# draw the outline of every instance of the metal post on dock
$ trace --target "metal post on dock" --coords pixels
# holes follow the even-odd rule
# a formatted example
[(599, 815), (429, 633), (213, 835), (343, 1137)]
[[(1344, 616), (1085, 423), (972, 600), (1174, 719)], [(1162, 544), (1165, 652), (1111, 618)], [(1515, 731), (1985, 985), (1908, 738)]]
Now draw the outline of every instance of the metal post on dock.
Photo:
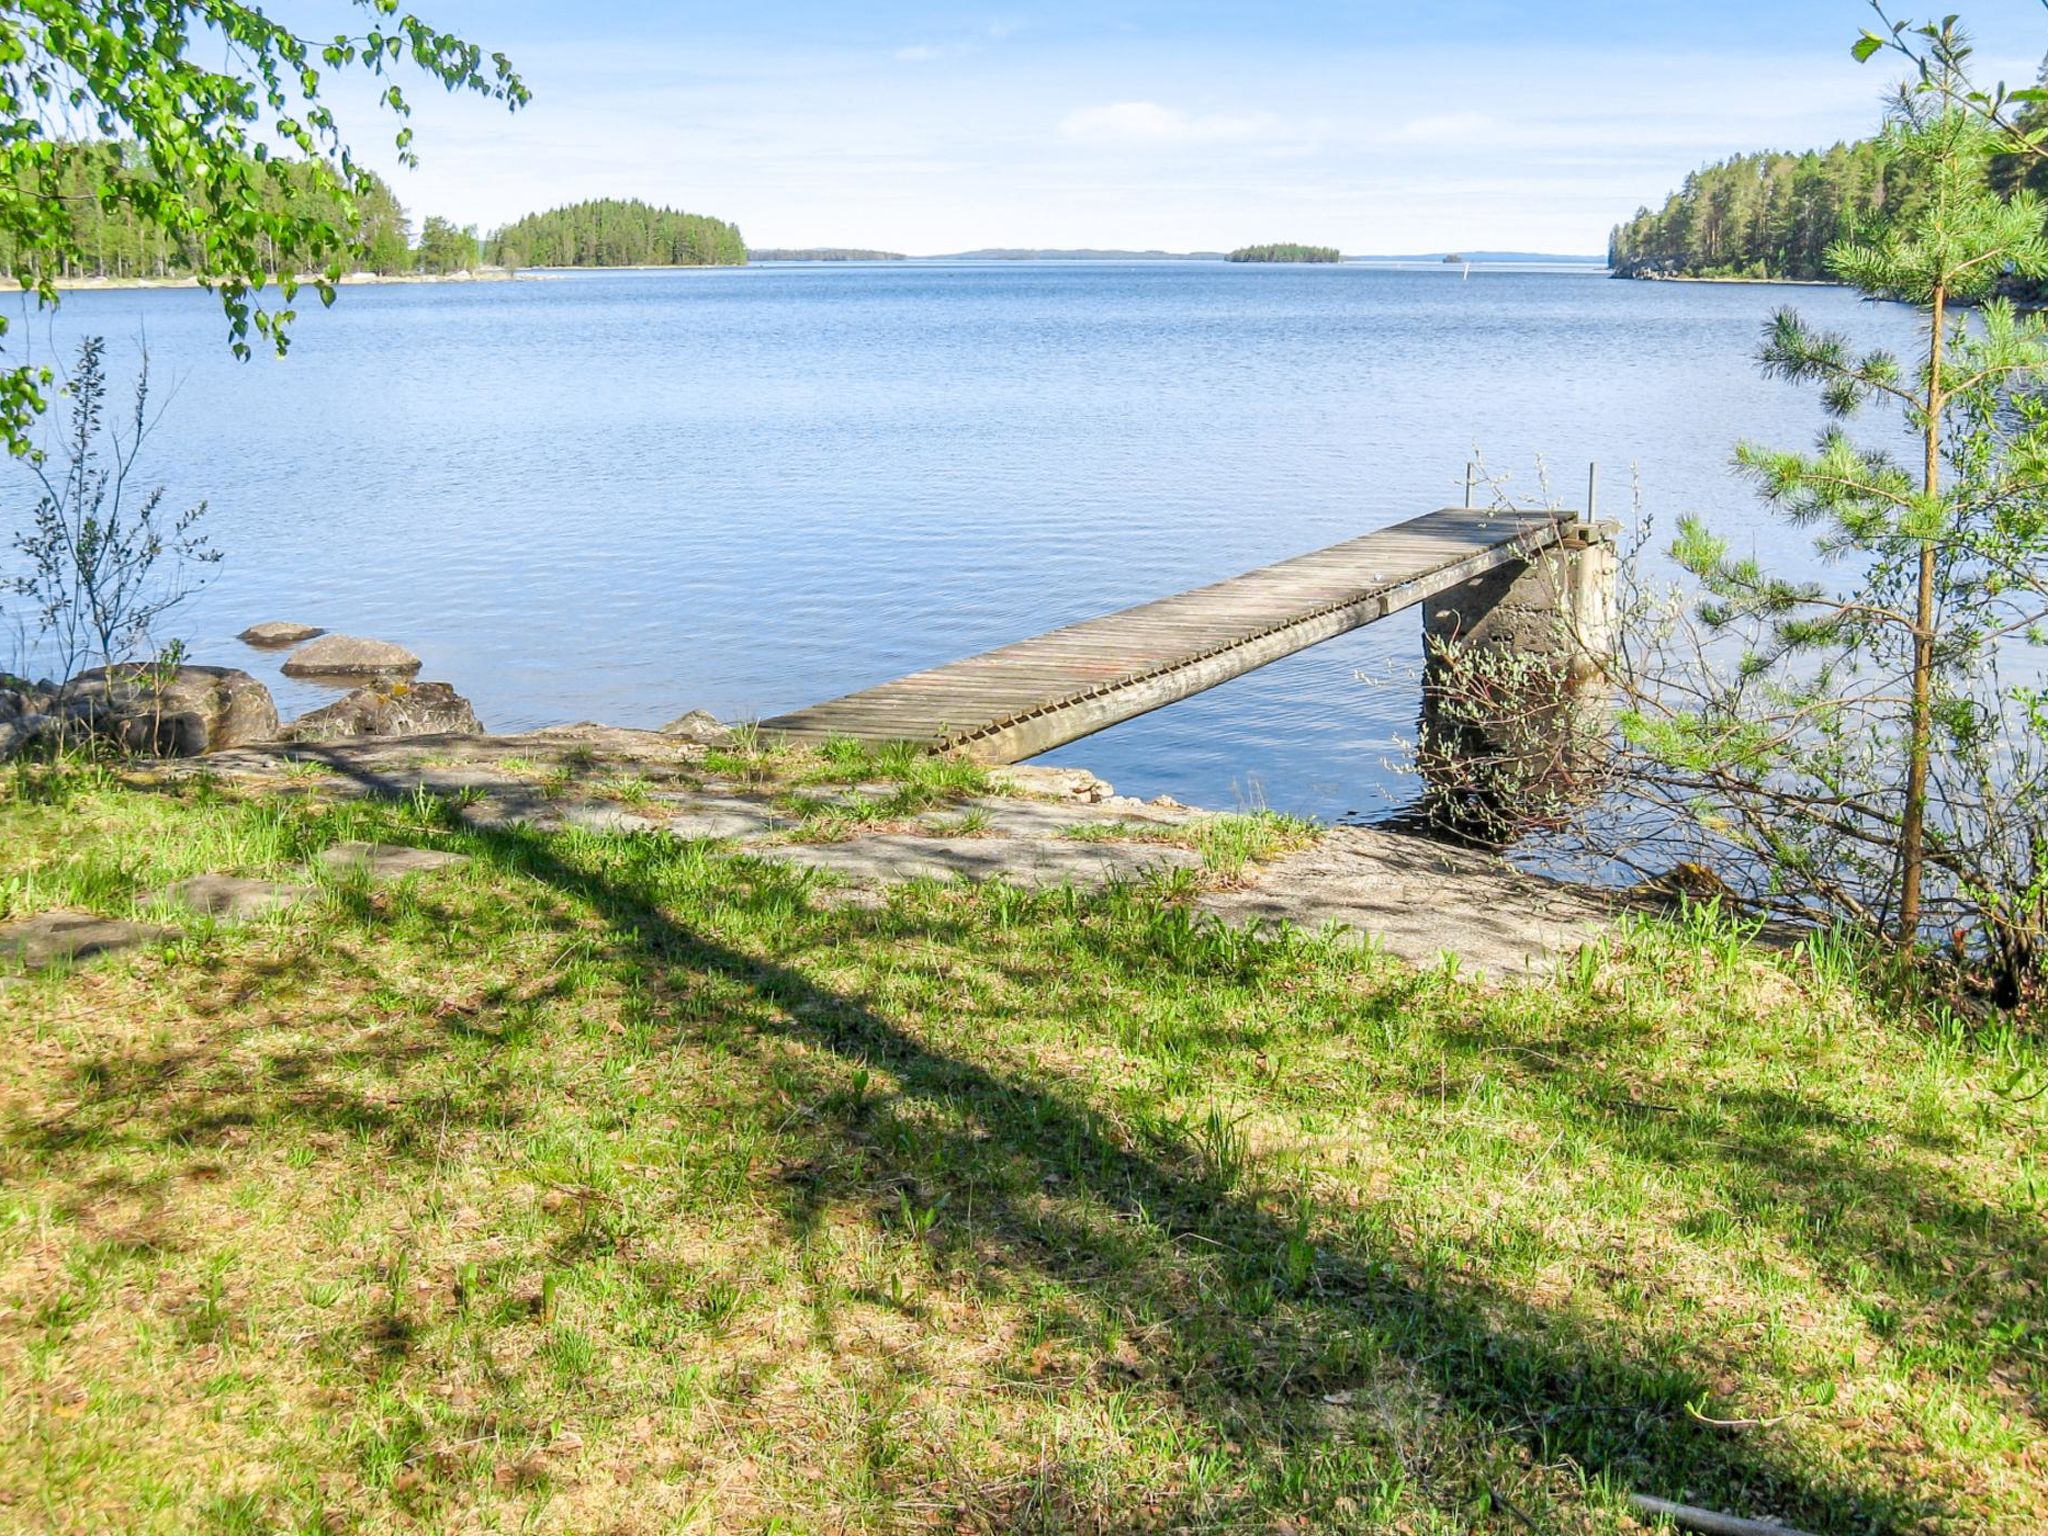
[(1467, 510), (1472, 509), (1475, 485), (1475, 464), (1468, 460), (1465, 470), (1465, 483), (1464, 506)]
[(1598, 464), (1594, 461), (1589, 464), (1585, 519), (1589, 524), (1597, 521)]

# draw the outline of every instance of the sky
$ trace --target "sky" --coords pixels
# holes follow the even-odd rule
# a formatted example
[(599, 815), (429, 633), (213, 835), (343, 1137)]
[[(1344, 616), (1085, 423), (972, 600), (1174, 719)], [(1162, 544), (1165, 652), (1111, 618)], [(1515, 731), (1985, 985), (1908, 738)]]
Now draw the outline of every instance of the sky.
[[(407, 207), (489, 229), (529, 211), (594, 196), (638, 197), (736, 221), (752, 247), (834, 244), (929, 255), (990, 246), (1222, 249), (1269, 239), (1331, 244), (1358, 255), (1486, 248), (1595, 254), (1615, 222), (1662, 198), (1696, 165), (1749, 149), (1817, 147), (1873, 129), (1893, 67), (1855, 64), (1848, 49), (1872, 15), (1863, 0), (1261, 0), (1052, 0), (983, 6), (923, 0), (724, 0), (718, 5), (631, 0), (414, 0), (427, 19), (514, 59), (534, 97), (517, 115), (475, 98), (414, 90), (418, 170), (399, 170), (365, 85), (335, 95), (364, 158), (389, 173)], [(1965, 7), (1985, 77), (2030, 84), (2048, 45), (2048, 7), (2039, 0), (1944, 0)], [(361, 17), (337, 0), (288, 0), (276, 12), (316, 35)]]

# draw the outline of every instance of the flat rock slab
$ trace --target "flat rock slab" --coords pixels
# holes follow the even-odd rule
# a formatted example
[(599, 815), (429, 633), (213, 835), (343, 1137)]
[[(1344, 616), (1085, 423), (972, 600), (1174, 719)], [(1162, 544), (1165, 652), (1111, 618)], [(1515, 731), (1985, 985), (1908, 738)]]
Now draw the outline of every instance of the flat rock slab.
[(673, 811), (663, 821), (668, 833), (680, 839), (746, 839), (762, 837), (795, 826), (795, 820), (766, 802), (731, 796), (658, 794), (651, 798)]
[(11, 964), (28, 969), (39, 969), (67, 961), (82, 961), (173, 940), (179, 936), (175, 929), (161, 925), (108, 918), (86, 913), (55, 911), (0, 926), (0, 964)]
[[(497, 790), (462, 809), (459, 814), (466, 823), (484, 830), (521, 825), (548, 832), (568, 828), (607, 833), (665, 832), (682, 839), (737, 839), (764, 836), (793, 824), (769, 807), (753, 802), (662, 793), (649, 796), (650, 815), (609, 802), (550, 797), (537, 791)], [(672, 804), (676, 814), (666, 814)]]
[(995, 880), (1031, 887), (1062, 885), (1097, 886), (1116, 880), (1134, 880), (1163, 869), (1200, 867), (1200, 856), (1191, 850), (1154, 845), (1104, 844), (1066, 838), (944, 837), (880, 834), (833, 843), (768, 846), (748, 850), (753, 856), (834, 872), (856, 882), (899, 883), (921, 878)]
[(434, 788), (517, 786), (532, 790), (531, 773), (563, 769), (579, 780), (627, 771), (655, 781), (674, 778), (704, 760), (705, 747), (657, 733), (579, 724), (510, 736), (463, 734), (406, 738), (364, 738), (326, 743), (269, 743), (212, 755), (204, 766), (213, 775), (272, 778), (289, 762), (316, 763), (328, 769), (322, 785), (331, 791), (403, 795), (423, 782)]
[[(1163, 829), (1198, 824), (1208, 812), (1136, 803), (1081, 770), (1001, 769), (995, 777), (1026, 794), (980, 797), (930, 810), (915, 819), (935, 836), (879, 831), (835, 843), (775, 844), (762, 841), (791, 831), (798, 820), (743, 783), (726, 777), (683, 790), (703, 766), (705, 747), (677, 737), (584, 723), (514, 736), (459, 736), (292, 746), (258, 745), (207, 757), (209, 771), (274, 781), (291, 758), (320, 763), (331, 770), (304, 783), (321, 796), (410, 794), (419, 785), (482, 796), (461, 813), (474, 825), (588, 826), (637, 831), (644, 817), (677, 838), (727, 840), (758, 856), (831, 871), (870, 886), (924, 877), (1093, 885), (1201, 863), (1195, 851), (1142, 839)], [(1451, 952), (1470, 970), (1498, 977), (1521, 975), (1608, 933), (1617, 905), (1595, 893), (1519, 873), (1499, 859), (1375, 828), (1333, 828), (1317, 846), (1248, 872), (1245, 886), (1200, 896), (1200, 906), (1235, 924), (1290, 922), (1311, 930), (1338, 923), (1371, 937), (1400, 959), (1427, 966)], [(607, 797), (599, 785), (626, 773), (659, 787), (643, 799)], [(813, 791), (858, 804), (896, 787), (867, 785)], [(402, 848), (392, 878), (449, 856)], [(958, 836), (959, 817), (979, 812), (990, 836)], [(329, 859), (360, 865), (364, 857), (330, 849)]]
[(372, 676), (408, 676), (418, 671), (422, 664), (418, 656), (393, 643), (347, 635), (325, 634), (296, 649), (284, 662), (281, 669), (287, 676), (357, 678)]
[(905, 786), (896, 782), (879, 781), (845, 785), (810, 785), (795, 787), (788, 791), (792, 798), (826, 804), (841, 804), (856, 808), (862, 802), (876, 802), (885, 801), (901, 793)]
[(536, 819), (535, 824), (551, 829), (570, 828), (597, 833), (635, 833), (661, 830), (665, 822), (610, 805), (571, 801), (556, 804), (549, 812)]
[(982, 815), (989, 830), (1018, 837), (1055, 836), (1079, 827), (1102, 828), (1106, 837), (1118, 830), (1127, 826), (1133, 838), (1198, 819), (1197, 814), (1183, 809), (1156, 808), (1134, 801), (1122, 806), (1003, 797), (976, 798), (927, 813), (920, 820), (940, 825), (968, 814)]
[(462, 806), (457, 813), (463, 822), (480, 830), (491, 830), (523, 825), (542, 826), (553, 813), (553, 804), (545, 795), (527, 788), (511, 788), (495, 785), (487, 790), (485, 797)]
[(150, 899), (169, 906), (175, 906), (227, 925), (255, 920), (288, 908), (313, 892), (310, 885), (213, 874), (207, 874), (177, 882), (154, 894)]
[(326, 632), (320, 627), (285, 621), (265, 621), (245, 629), (237, 638), (244, 643), (256, 648), (277, 648), (299, 644), (318, 637)]
[(1389, 953), (1419, 966), (1435, 965), (1446, 953), (1457, 956), (1464, 967), (1498, 979), (1545, 968), (1556, 959), (1606, 935), (1615, 911), (1588, 891), (1519, 872), (1496, 857), (1370, 828), (1331, 828), (1318, 845), (1261, 868), (1252, 887), (1206, 894), (1198, 905), (1234, 924), (1288, 922), (1313, 931), (1338, 923), (1379, 942)]
[(412, 875), (461, 866), (469, 862), (468, 856), (446, 851), (359, 842), (345, 842), (326, 849), (318, 855), (318, 862), (329, 871), (339, 874), (352, 874), (362, 870), (375, 883), (395, 881)]

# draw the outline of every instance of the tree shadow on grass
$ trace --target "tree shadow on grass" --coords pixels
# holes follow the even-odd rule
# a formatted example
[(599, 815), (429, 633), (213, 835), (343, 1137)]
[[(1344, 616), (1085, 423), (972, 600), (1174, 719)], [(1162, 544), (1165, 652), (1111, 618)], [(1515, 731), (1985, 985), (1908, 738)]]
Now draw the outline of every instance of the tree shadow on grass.
[[(1685, 1364), (1682, 1337), (1651, 1351), (1674, 1363), (1651, 1365), (1620, 1357), (1570, 1317), (1453, 1280), (1417, 1281), (1412, 1256), (1390, 1246), (1304, 1244), (1303, 1227), (1182, 1128), (1153, 1125), (1136, 1135), (1059, 1083), (1004, 1072), (935, 1048), (876, 1005), (823, 986), (797, 966), (745, 952), (675, 919), (651, 893), (555, 856), (545, 841), (494, 832), (483, 839), (502, 860), (589, 905), (632, 950), (685, 972), (733, 984), (759, 1003), (754, 1027), (823, 1049), (845, 1065), (889, 1072), (904, 1103), (934, 1110), (905, 1135), (903, 1114), (849, 1101), (834, 1076), (816, 1075), (810, 1137), (821, 1157), (790, 1180), (789, 1221), (799, 1235), (832, 1199), (872, 1199), (877, 1184), (912, 1192), (910, 1206), (974, 1210), (974, 1220), (934, 1225), (928, 1239), (945, 1261), (971, 1271), (991, 1261), (1043, 1274), (1109, 1312), (1154, 1318), (1165, 1342), (1151, 1374), (1223, 1443), (1252, 1441), (1281, 1464), (1343, 1454), (1324, 1399), (1375, 1388), (1375, 1375), (1390, 1362), (1423, 1384), (1439, 1412), (1470, 1424), (1478, 1460), (1510, 1479), (1523, 1453), (1549, 1465), (1571, 1460), (1594, 1481), (1781, 1517), (1821, 1533), (1908, 1530), (1939, 1511), (1891, 1492), (1795, 1466), (1782, 1444), (1737, 1439), (1687, 1414), (1709, 1384)], [(1467, 1472), (1439, 1491), (1439, 1500), (1470, 1512), (1484, 1507), (1487, 1489)], [(884, 933), (912, 942), (951, 942), (921, 920), (883, 912)], [(1227, 1498), (1202, 1512), (1226, 1528), (1257, 1513), (1250, 1501), (1232, 1512)], [(844, 1176), (847, 1149), (861, 1151), (859, 1176)], [(794, 877), (763, 871), (767, 885)]]
[(1839, 1288), (1886, 1294), (1898, 1304), (1890, 1314), (1869, 1307), (1874, 1330), (1898, 1353), (1940, 1349), (1949, 1370), (2003, 1381), (2010, 1411), (2048, 1426), (2048, 1367), (2036, 1323), (2048, 1277), (2048, 1228), (2017, 1210), (1989, 1205), (1928, 1153), (1955, 1151), (1960, 1137), (1936, 1147), (1904, 1125), (1902, 1106), (1873, 1105), (1868, 1116), (1854, 1115), (1796, 1087), (1669, 1080), (1659, 1082), (1651, 1105), (1634, 1098), (1624, 1068), (1656, 1053), (1651, 1026), (1588, 1013), (1568, 1038), (1552, 1038), (1504, 1063), (1497, 1042), (1476, 1031), (1451, 1032), (1446, 1040), (1464, 1056), (1447, 1080), (1454, 1093), (1485, 1072), (1568, 1095), (1578, 1106), (1573, 1124), (1616, 1154), (1689, 1172), (1708, 1168), (1726, 1203), (1693, 1213), (1692, 1228), (1767, 1231), (1773, 1250), (1802, 1257)]
[[(1116, 1529), (1171, 1528), (1191, 1519), (1230, 1530), (1271, 1518), (1278, 1485), (1325, 1505), (1373, 1477), (1414, 1477), (1440, 1512), (1498, 1530), (1518, 1528), (1506, 1513), (1485, 1511), (1489, 1485), (1514, 1486), (1529, 1464), (1573, 1463), (1591, 1481), (1783, 1518), (1825, 1536), (1910, 1530), (1945, 1512), (1888, 1489), (1812, 1470), (1783, 1439), (1741, 1440), (1692, 1419), (1685, 1408), (1708, 1391), (1677, 1334), (1649, 1338), (1638, 1358), (1625, 1358), (1581, 1321), (1429, 1269), (1396, 1241), (1325, 1237), (1284, 1193), (1260, 1189), (1256, 1169), (1189, 1127), (1115, 1119), (1052, 1074), (1000, 1069), (933, 1046), (878, 1001), (845, 995), (793, 963), (750, 951), (675, 916), (649, 871), (676, 854), (664, 838), (627, 839), (633, 859), (579, 861), (548, 836), (517, 829), (465, 829), (464, 847), (493, 866), (533, 878), (601, 921), (610, 957), (642, 972), (744, 998), (742, 1031), (801, 1043), (832, 1067), (785, 1063), (776, 1092), (805, 1101), (808, 1154), (776, 1173), (790, 1234), (799, 1238), (833, 1204), (864, 1203), (889, 1220), (877, 1191), (894, 1191), (904, 1213), (951, 1211), (922, 1235), (938, 1263), (999, 1287), (1019, 1271), (1049, 1279), (1103, 1318), (1137, 1320), (1150, 1349), (1121, 1383), (1168, 1394), (1239, 1470), (1200, 1492), (1114, 1514)], [(810, 936), (826, 965), (835, 923), (875, 922), (886, 939), (942, 952), (972, 935), (970, 922), (900, 911), (831, 917), (811, 910), (804, 876), (742, 860), (727, 868), (761, 910), (787, 918), (790, 941)], [(1410, 1469), (1329, 1400), (1370, 1402), (1389, 1391), (1389, 1373), (1465, 1452), (1454, 1464)], [(283, 1058), (273, 1112), (315, 1128), (396, 1133), (401, 1115), (332, 1086), (305, 1090), (327, 1063)], [(1077, 1516), (1053, 1466), (1038, 1487), (966, 1512), (981, 1520), (1002, 1507), (1019, 1529)], [(492, 1034), (465, 1018), (433, 1038), (384, 1042), (358, 1064), (396, 1066), (442, 1049), (490, 1051)], [(139, 1061), (128, 1078), (85, 1087), (92, 1102), (167, 1092), (161, 1066)], [(240, 1112), (198, 1104), (154, 1133), (166, 1140), (216, 1134)], [(895, 1085), (887, 1105), (841, 1091), (845, 1070), (886, 1071)], [(399, 1136), (392, 1154), (430, 1157), (428, 1144)], [(672, 1008), (665, 1027), (687, 1033), (700, 1021)], [(46, 1126), (41, 1154), (62, 1155), (62, 1133)], [(1141, 971), (1147, 956), (1126, 947), (1118, 963)]]

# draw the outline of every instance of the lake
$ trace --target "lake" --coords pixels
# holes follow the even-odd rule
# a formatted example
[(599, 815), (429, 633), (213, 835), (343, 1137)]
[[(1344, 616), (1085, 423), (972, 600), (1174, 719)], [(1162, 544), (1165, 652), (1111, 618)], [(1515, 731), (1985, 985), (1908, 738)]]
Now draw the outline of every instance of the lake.
[[(18, 312), (9, 345), (60, 357), (81, 334), (107, 335), (119, 390), (146, 338), (163, 413), (140, 473), (180, 502), (209, 501), (208, 531), (228, 559), (169, 627), (200, 661), (245, 666), (272, 683), (287, 716), (328, 697), (230, 638), (255, 620), (284, 618), (406, 643), (501, 732), (584, 719), (651, 727), (693, 707), (730, 719), (767, 716), (1069, 622), (1228, 576), (1459, 501), (1475, 447), (1533, 501), (1541, 455), (1564, 502), (1582, 503), (1589, 460), (1601, 464), (1603, 515), (1628, 517), (1631, 465), (1661, 530), (1690, 510), (1780, 560), (1804, 563), (1804, 540), (1773, 525), (1728, 465), (1738, 439), (1804, 445), (1822, 421), (1808, 393), (1759, 378), (1751, 361), (1764, 319), (1785, 302), (1867, 339), (1903, 343), (1911, 318), (1833, 289), (1612, 282), (1590, 270), (1201, 264), (917, 262), (562, 275), (505, 284), (349, 287), (326, 313), (307, 294), (288, 359), (232, 360), (216, 302), (196, 289), (72, 293), (55, 316)], [(1123, 791), (1221, 807), (1255, 803), (1330, 819), (1384, 815), (1411, 792), (1398, 760), (1417, 713), (1419, 618), (1411, 611), (1050, 755), (1096, 769)], [(18, 468), (4, 504), (14, 526), (32, 497)]]

